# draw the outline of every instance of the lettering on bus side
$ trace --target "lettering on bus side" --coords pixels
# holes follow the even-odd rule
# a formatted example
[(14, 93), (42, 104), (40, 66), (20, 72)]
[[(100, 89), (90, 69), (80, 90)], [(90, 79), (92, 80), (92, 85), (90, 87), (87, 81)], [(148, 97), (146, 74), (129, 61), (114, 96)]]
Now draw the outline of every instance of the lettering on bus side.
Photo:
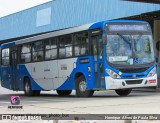
[(46, 72), (50, 71), (50, 69), (44, 69), (44, 72)]
[(90, 62), (89, 59), (90, 58), (83, 58), (81, 59), (80, 60), (80, 64), (85, 64)]
[(66, 64), (62, 64), (61, 66), (61, 70), (67, 70), (67, 65)]
[(51, 71), (48, 65), (46, 65), (46, 69), (45, 67), (44, 72), (48, 72)]

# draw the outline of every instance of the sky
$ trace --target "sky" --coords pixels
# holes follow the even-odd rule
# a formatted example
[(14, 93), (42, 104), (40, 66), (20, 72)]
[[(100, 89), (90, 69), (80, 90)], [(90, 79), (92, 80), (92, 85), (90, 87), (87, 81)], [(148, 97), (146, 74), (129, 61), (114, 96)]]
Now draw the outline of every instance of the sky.
[(2, 17), (16, 12), (30, 8), (46, 2), (50, 1), (52, 0), (0, 0), (0, 17)]

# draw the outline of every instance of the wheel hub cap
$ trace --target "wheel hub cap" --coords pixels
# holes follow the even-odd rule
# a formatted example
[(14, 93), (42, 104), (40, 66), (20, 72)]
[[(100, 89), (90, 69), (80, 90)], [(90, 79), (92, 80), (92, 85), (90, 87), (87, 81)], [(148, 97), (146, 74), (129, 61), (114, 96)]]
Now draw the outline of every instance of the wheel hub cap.
[(27, 93), (29, 92), (30, 88), (28, 83), (26, 83), (25, 89)]
[(85, 81), (81, 81), (79, 84), (79, 88), (81, 92), (85, 92), (86, 90), (86, 82)]

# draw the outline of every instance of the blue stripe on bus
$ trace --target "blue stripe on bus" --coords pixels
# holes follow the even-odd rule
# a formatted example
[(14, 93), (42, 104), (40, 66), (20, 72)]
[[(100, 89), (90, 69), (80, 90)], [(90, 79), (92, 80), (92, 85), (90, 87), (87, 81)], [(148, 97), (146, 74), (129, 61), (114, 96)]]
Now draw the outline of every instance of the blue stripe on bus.
[[(78, 66), (74, 69), (73, 70), (70, 75), (70, 76), (61, 86), (56, 89), (57, 90), (71, 90), (75, 89), (74, 76), (75, 78), (76, 73), (78, 73), (78, 72), (83, 74), (86, 79), (86, 80), (88, 84), (88, 89), (90, 90), (94, 88), (94, 74), (93, 72), (91, 73), (88, 73), (88, 66), (92, 66), (90, 67), (93, 68), (93, 63), (91, 62), (85, 64), (81, 64), (80, 61), (80, 59), (87, 58), (88, 58), (90, 62), (91, 60), (92, 62), (93, 58), (92, 56), (85, 56), (87, 57), (83, 56), (85, 57), (81, 57), (77, 59), (76, 66)], [(32, 77), (28, 71), (25, 65), (20, 65), (17, 67), (19, 67), (17, 75), (21, 77), (21, 78), (25, 78), (23, 77), (28, 76), (31, 82), (32, 88), (32, 90), (46, 90), (44, 89), (34, 81)], [(22, 86), (21, 84), (21, 91), (23, 87)], [(23, 79), (22, 82), (20, 83), (23, 83)], [(89, 78), (88, 76), (90, 74)], [(95, 70), (91, 70), (93, 71)]]
[(1, 44), (1, 48), (6, 48), (12, 46), (16, 45), (15, 44), (15, 42), (8, 42), (10, 43)]
[[(35, 82), (30, 74), (27, 69), (25, 65), (21, 65), (21, 64), (18, 66), (19, 68), (17, 72), (17, 76), (18, 74), (22, 79), (23, 77), (22, 82), (23, 82), (25, 76), (29, 77), (32, 87), (32, 90), (46, 90), (44, 89)], [(21, 88), (22, 88), (22, 87), (21, 86)]]
[(92, 90), (94, 87), (94, 72), (93, 72), (95, 70), (91, 70), (93, 71), (91, 72), (89, 74), (88, 69), (89, 65), (91, 68), (94, 68), (94, 63), (92, 62), (86, 63), (84, 64), (80, 63), (80, 59), (84, 59), (86, 58), (90, 60), (88, 61), (93, 61), (93, 56), (85, 56), (83, 57), (79, 57), (77, 60), (76, 64), (76, 68), (74, 69), (73, 70), (70, 75), (70, 77), (63, 83), (65, 84), (63, 84), (58, 88), (56, 89), (59, 90), (71, 90), (75, 89), (75, 81), (74, 83), (75, 79), (74, 81), (75, 78), (74, 78), (77, 72), (78, 73), (82, 73), (86, 80), (87, 84), (87, 86), (88, 90)]
[[(87, 66), (89, 66), (94, 65), (90, 63), (88, 64), (81, 64), (81, 66), (79, 61), (80, 59), (79, 57), (76, 63), (77, 67), (77, 68), (72, 71), (69, 78), (59, 87), (55, 90), (71, 90), (75, 89), (75, 85), (74, 78), (76, 73), (79, 72), (83, 74), (86, 79), (88, 88), (88, 90), (92, 90), (94, 87), (94, 73), (90, 73), (90, 79), (87, 78), (88, 73)], [(23, 77), (27, 75), (28, 76), (30, 80), (32, 85), (32, 89), (35, 90), (46, 90), (44, 89), (39, 85), (35, 82), (24, 65), (20, 65), (19, 67), (21, 66), (21, 69), (24, 69), (22, 70), (21, 71), (21, 75), (19, 76), (23, 75)], [(156, 67), (156, 64), (152, 66), (144, 72), (140, 73), (135, 73), (137, 77), (136, 78), (137, 79), (139, 78), (143, 78), (147, 77), (148, 73), (155, 67)], [(122, 72), (121, 79), (127, 79), (128, 76), (128, 79), (136, 79), (133, 77), (133, 73), (129, 74), (123, 73)], [(116, 73), (118, 74), (120, 71), (115, 69), (111, 67), (108, 68), (110, 69)], [(91, 57), (87, 57), (91, 60), (94, 57), (89, 56)], [(104, 71), (105, 75), (106, 76), (110, 76), (105, 72)], [(122, 77), (125, 76), (126, 78)], [(108, 66), (107, 63), (106, 65)], [(83, 58), (82, 56), (81, 58)], [(93, 68), (92, 66), (91, 68)]]

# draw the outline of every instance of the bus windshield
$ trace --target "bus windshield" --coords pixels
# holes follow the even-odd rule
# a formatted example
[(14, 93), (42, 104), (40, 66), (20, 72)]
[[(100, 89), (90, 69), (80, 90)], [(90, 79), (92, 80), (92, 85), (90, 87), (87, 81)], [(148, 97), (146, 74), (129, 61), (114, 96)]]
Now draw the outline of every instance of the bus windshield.
[(115, 34), (113, 34), (107, 35), (107, 43), (106, 47), (107, 59), (108, 62), (114, 64), (120, 64), (120, 65), (124, 64), (129, 65), (144, 64), (154, 62), (154, 58), (153, 43), (152, 36), (148, 34), (145, 34), (141, 33), (132, 35), (130, 34), (125, 34), (123, 35), (119, 33)]

